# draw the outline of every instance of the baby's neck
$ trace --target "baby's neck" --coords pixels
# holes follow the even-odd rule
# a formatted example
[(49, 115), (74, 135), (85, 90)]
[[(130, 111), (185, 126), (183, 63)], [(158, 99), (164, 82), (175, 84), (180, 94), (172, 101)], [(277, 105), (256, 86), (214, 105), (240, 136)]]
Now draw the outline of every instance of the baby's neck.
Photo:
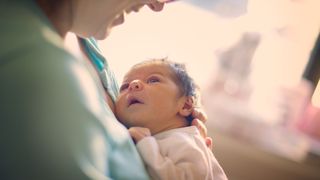
[(160, 125), (162, 126), (157, 125), (159, 126), (154, 126), (150, 125), (149, 127), (146, 128), (149, 128), (151, 132), (151, 135), (155, 135), (162, 132), (173, 129), (185, 127), (189, 126), (189, 124), (187, 120), (186, 121), (185, 117), (180, 117), (175, 119), (171, 121), (170, 122), (170, 123)]

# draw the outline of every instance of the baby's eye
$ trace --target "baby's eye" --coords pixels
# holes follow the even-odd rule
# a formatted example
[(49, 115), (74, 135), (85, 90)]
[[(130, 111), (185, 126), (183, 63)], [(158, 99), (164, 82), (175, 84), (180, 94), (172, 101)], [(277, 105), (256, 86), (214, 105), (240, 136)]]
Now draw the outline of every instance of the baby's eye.
[(129, 84), (127, 83), (125, 83), (121, 85), (120, 88), (120, 92), (121, 92), (129, 87)]
[(147, 83), (153, 83), (160, 82), (160, 79), (157, 77), (150, 77), (147, 81)]

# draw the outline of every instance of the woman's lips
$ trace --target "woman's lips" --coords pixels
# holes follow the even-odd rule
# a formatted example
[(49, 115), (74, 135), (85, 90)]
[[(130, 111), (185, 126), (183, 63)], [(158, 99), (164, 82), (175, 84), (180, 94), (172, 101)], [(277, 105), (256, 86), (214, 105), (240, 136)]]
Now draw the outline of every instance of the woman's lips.
[(122, 14), (117, 17), (112, 23), (112, 26), (115, 26), (123, 24), (125, 20), (125, 16), (123, 12)]

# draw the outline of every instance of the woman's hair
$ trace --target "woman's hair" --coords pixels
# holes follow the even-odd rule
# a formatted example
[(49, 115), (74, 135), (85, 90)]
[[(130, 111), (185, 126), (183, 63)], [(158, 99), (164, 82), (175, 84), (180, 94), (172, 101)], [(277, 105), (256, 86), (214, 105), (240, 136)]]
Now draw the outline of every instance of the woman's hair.
[(133, 68), (141, 65), (148, 64), (158, 64), (156, 63), (167, 65), (173, 74), (173, 79), (174, 81), (178, 86), (182, 96), (188, 96), (192, 97), (194, 106), (198, 106), (199, 94), (199, 88), (195, 83), (188, 73), (185, 65), (184, 64), (175, 62), (168, 60), (168, 58), (162, 58), (160, 59), (153, 59), (145, 61), (144, 61), (133, 66)]

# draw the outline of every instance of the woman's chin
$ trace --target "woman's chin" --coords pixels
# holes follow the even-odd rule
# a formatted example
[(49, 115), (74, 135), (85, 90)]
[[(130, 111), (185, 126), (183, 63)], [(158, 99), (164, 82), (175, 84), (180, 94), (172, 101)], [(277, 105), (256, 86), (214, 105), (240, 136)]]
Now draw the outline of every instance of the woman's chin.
[(94, 38), (98, 40), (102, 40), (106, 39), (109, 35), (111, 31), (109, 28), (108, 30), (104, 31), (100, 31), (93, 36)]

